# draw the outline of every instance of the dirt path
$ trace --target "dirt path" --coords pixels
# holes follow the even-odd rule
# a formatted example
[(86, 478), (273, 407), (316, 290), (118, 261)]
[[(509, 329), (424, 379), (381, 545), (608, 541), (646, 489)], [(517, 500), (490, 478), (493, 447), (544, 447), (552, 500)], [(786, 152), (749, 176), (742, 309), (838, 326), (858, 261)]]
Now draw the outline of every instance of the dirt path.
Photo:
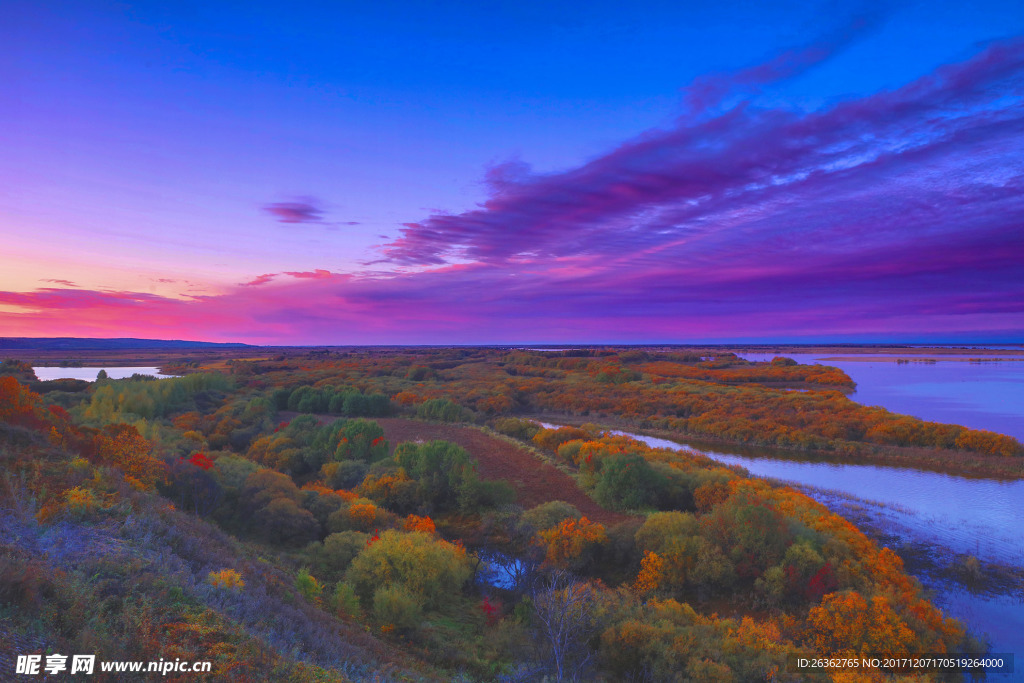
[(453, 425), (435, 424), (400, 418), (376, 418), (392, 447), (403, 441), (423, 440), (427, 441), (440, 439), (456, 443), (468, 451), (479, 463), (479, 473), (483, 479), (505, 479), (513, 485), (517, 493), (517, 502), (527, 509), (544, 502), (561, 500), (572, 504), (590, 519), (609, 526), (630, 519), (628, 515), (603, 509), (583, 492), (572, 478), (558, 469), (539, 460), (527, 450), (501, 439), (495, 438), (475, 428)]

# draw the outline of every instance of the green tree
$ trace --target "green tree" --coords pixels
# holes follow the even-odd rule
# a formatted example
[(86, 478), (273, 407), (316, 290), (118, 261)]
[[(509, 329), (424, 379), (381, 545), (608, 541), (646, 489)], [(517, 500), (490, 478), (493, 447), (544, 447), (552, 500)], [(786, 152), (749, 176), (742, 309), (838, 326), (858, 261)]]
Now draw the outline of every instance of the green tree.
[(401, 586), (418, 599), (426, 608), (437, 608), (453, 594), (459, 593), (472, 574), (471, 561), (463, 548), (420, 532), (406, 533), (390, 530), (383, 533), (354, 559), (346, 574), (346, 579), (365, 602), (369, 602), (381, 586)]

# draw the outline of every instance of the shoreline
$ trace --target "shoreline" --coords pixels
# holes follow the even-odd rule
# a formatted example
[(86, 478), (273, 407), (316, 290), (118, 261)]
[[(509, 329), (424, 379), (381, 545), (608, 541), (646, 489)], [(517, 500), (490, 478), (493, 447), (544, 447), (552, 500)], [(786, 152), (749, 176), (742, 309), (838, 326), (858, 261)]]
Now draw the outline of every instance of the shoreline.
[[(971, 454), (955, 451), (941, 451), (904, 447), (878, 447), (877, 451), (850, 456), (827, 451), (789, 449), (777, 446), (764, 446), (740, 443), (701, 435), (694, 435), (642, 426), (624, 420), (602, 415), (581, 416), (547, 413), (514, 415), (518, 418), (577, 426), (589, 423), (680, 443), (698, 451), (727, 449), (722, 454), (783, 460), (818, 461), (844, 465), (871, 465), (930, 472), (969, 479), (984, 479), (998, 481), (1015, 481), (1024, 479), (1024, 458), (1009, 458), (1004, 456)], [(966, 457), (970, 462), (964, 463)]]

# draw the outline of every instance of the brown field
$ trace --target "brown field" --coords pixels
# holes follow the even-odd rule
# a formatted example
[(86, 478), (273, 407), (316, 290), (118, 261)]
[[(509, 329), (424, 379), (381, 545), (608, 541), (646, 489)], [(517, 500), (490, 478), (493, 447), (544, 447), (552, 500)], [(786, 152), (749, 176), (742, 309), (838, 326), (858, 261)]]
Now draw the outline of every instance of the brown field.
[(537, 459), (532, 453), (509, 442), (491, 436), (475, 428), (445, 424), (438, 424), (400, 418), (375, 418), (385, 431), (385, 435), (392, 447), (404, 441), (429, 440), (445, 440), (460, 445), (479, 461), (479, 474), (486, 479), (504, 479), (510, 482), (517, 491), (517, 503), (528, 509), (541, 503), (558, 500), (572, 504), (590, 519), (609, 526), (627, 520), (630, 516), (602, 508), (582, 491), (571, 477), (558, 469)]

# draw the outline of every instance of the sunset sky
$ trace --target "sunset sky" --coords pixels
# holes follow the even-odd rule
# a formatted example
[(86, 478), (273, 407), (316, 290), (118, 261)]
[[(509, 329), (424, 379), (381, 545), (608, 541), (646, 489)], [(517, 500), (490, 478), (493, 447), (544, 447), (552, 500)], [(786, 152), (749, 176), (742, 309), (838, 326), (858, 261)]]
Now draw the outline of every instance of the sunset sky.
[(60, 2), (12, 0), (0, 4), (0, 336), (143, 337), (278, 344), (664, 343), (754, 341), (1024, 341), (1024, 4), (1018, 0), (970, 2), (650, 2), (630, 5), (608, 2)]

